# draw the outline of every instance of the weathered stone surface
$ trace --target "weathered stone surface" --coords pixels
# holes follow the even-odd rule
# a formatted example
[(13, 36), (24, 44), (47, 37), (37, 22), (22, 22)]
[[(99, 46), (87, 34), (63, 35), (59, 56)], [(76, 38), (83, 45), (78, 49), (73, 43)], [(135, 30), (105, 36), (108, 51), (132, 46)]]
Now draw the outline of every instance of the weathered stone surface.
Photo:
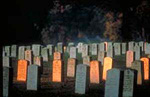
[(136, 80), (136, 76), (137, 76), (134, 70), (126, 69), (125, 71), (124, 69), (124, 74), (123, 87), (123, 97), (134, 97), (134, 89)]
[(78, 53), (82, 53), (82, 49), (83, 43), (81, 41), (80, 44), (79, 42), (77, 46), (78, 50)]
[(88, 79), (89, 73), (89, 66), (88, 66), (84, 64), (81, 64), (77, 65), (76, 77), (75, 84), (75, 93), (81, 94), (85, 94), (88, 88), (89, 78)]
[(63, 44), (64, 43), (60, 42), (58, 43), (57, 44), (57, 51), (61, 53), (63, 53)]
[(143, 77), (143, 70), (144, 72), (143, 67), (144, 64), (140, 61), (135, 61), (133, 62), (132, 63), (131, 69), (137, 70), (137, 83), (138, 85), (142, 85), (143, 81), (144, 77), (143, 79), (144, 75)]
[(93, 43), (92, 46), (91, 54), (93, 55), (97, 55), (98, 53), (98, 45), (95, 43)]
[(82, 57), (88, 56), (88, 52), (89, 48), (87, 44), (84, 44), (82, 47)]
[(54, 47), (54, 46), (50, 44), (46, 46), (48, 47), (47, 48), (50, 56), (53, 55)]
[(112, 58), (108, 57), (105, 57), (104, 60), (103, 73), (102, 79), (105, 80), (106, 80), (107, 72), (110, 68), (111, 70), (113, 66), (113, 62)]
[(28, 62), (25, 60), (19, 60), (18, 63), (17, 76), (17, 81), (26, 81), (27, 77), (27, 70)]
[(126, 56), (126, 67), (129, 67), (130, 68), (132, 64), (132, 63), (134, 60), (134, 52), (132, 51), (127, 51)]
[(135, 60), (140, 60), (141, 54), (141, 50), (140, 46), (136, 45), (134, 48), (135, 56)]
[(54, 57), (53, 55), (54, 59), (55, 60), (60, 60), (61, 58), (61, 53), (59, 52), (54, 52)]
[(18, 58), (19, 59), (25, 59), (25, 46), (19, 46), (19, 48), (18, 55), (19, 53)]
[(42, 61), (40, 56), (34, 56), (33, 60), (33, 64), (40, 66), (41, 66), (41, 62), (42, 64), (41, 60)]
[(6, 46), (5, 45), (4, 50), (6, 54), (6, 56), (10, 56), (10, 51), (11, 53), (10, 48), (10, 46)]
[(127, 48), (127, 43), (122, 43), (122, 54), (126, 54)]
[(26, 50), (25, 53), (25, 60), (29, 61), (29, 65), (33, 64), (32, 63), (32, 51), (30, 50)]
[(10, 57), (6, 56), (4, 57), (3, 58), (3, 67), (10, 67)]
[(114, 55), (113, 51), (113, 47), (112, 42), (108, 42), (107, 45), (108, 45), (107, 48), (107, 57), (112, 57), (112, 59)]
[(149, 71), (150, 67), (150, 63), (149, 58), (144, 57), (140, 59), (143, 63), (144, 61), (144, 80), (149, 80), (150, 79), (149, 75), (150, 77), (150, 69)]
[(53, 63), (52, 77), (52, 81), (55, 82), (62, 82), (62, 61), (60, 60), (54, 60)]
[(85, 56), (84, 58), (83, 56), (83, 64), (85, 64), (89, 66), (90, 66), (90, 57), (89, 56)]
[(27, 90), (38, 90), (39, 80), (39, 69), (37, 68), (40, 68), (36, 65), (29, 65), (28, 68), (27, 82)]
[(128, 50), (133, 51), (134, 51), (134, 42), (132, 41), (128, 43)]
[(96, 61), (91, 61), (90, 64), (90, 83), (99, 84), (100, 80), (100, 73), (99, 69), (100, 71), (100, 66), (99, 62), (95, 60)]
[(11, 48), (11, 57), (17, 57), (17, 45), (12, 45)]
[(76, 58), (76, 52), (77, 54), (76, 48), (77, 47), (70, 47), (70, 58)]
[(42, 48), (41, 53), (42, 59), (43, 57), (43, 61), (48, 62), (48, 50), (45, 46), (45, 48)]
[(105, 85), (105, 96), (103, 97), (121, 97), (121, 93), (118, 91), (122, 88), (120, 88), (121, 74), (121, 71), (118, 69), (114, 68), (109, 70), (108, 69), (107, 75), (107, 79)]
[(114, 54), (117, 55), (121, 55), (121, 44), (119, 43), (114, 43)]
[(67, 77), (75, 77), (75, 73), (76, 65), (76, 60), (74, 58), (70, 58), (68, 59), (67, 70)]
[(32, 47), (33, 55), (36, 56), (40, 56), (41, 46), (40, 44), (33, 44)]
[(150, 54), (150, 43), (146, 43), (145, 46), (145, 54)]
[(99, 51), (105, 51), (105, 46), (104, 41), (102, 44), (101, 42), (98, 46)]

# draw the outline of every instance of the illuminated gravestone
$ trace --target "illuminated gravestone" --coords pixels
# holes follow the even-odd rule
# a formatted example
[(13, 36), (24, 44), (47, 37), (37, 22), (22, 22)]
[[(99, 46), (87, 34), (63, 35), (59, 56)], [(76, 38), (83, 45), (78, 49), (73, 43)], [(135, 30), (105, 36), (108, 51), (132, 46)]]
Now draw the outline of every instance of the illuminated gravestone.
[(84, 58), (83, 56), (83, 64), (85, 64), (89, 66), (90, 66), (90, 57), (89, 56), (85, 56)]
[(122, 54), (126, 54), (127, 48), (127, 43), (122, 43)]
[(26, 50), (25, 53), (25, 60), (29, 61), (29, 65), (33, 64), (32, 63), (32, 51), (30, 50)]
[(53, 55), (53, 45), (49, 44), (48, 46), (47, 44), (47, 48), (50, 56)]
[(29, 65), (28, 68), (27, 82), (27, 90), (38, 90), (39, 80), (39, 67), (36, 65)]
[(2, 54), (3, 52), (3, 57), (7, 56), (6, 55), (6, 53), (4, 48), (3, 46), (3, 50)]
[(97, 55), (98, 53), (98, 45), (95, 43), (93, 43), (92, 46), (91, 54), (93, 55)]
[(76, 60), (72, 58), (70, 58), (68, 59), (67, 70), (67, 77), (74, 77), (75, 75), (75, 70), (76, 64)]
[(27, 75), (27, 70), (28, 62), (25, 60), (19, 60), (18, 63), (17, 76), (17, 81), (26, 81)]
[(99, 52), (98, 53), (98, 60), (99, 62), (100, 60), (102, 67), (104, 63), (104, 59), (106, 56), (106, 52), (105, 51), (101, 51)]
[(11, 77), (10, 79), (11, 74), (10, 76), (11, 72), (10, 74), (10, 68), (8, 67), (3, 67), (3, 97), (9, 97), (9, 93), (11, 85), (10, 81), (11, 83)]
[(79, 42), (81, 43), (78, 43), (77, 47), (78, 49), (78, 53), (82, 53), (82, 49), (83, 43)]
[(4, 49), (6, 53), (6, 56), (10, 56), (10, 46), (5, 46)]
[(149, 80), (150, 78), (149, 79), (150, 69), (149, 71), (150, 65), (149, 58), (141, 58), (140, 60), (144, 62), (144, 80)]
[(99, 51), (105, 51), (105, 44), (104, 43), (100, 43), (98, 46)]
[(111, 70), (113, 66), (113, 62), (112, 58), (108, 57), (105, 57), (104, 60), (103, 70), (103, 74), (102, 79), (105, 80), (106, 80), (107, 72), (110, 68)]
[(55, 82), (61, 82), (62, 80), (62, 61), (60, 60), (54, 60), (53, 63), (52, 78), (52, 81)]
[(41, 66), (41, 57), (39, 56), (34, 56), (33, 60), (33, 64), (35, 64), (39, 66)]
[(113, 49), (112, 42), (108, 42), (110, 43), (107, 43), (107, 57), (113, 57)]
[(19, 59), (25, 59), (25, 47), (23, 46), (19, 46), (19, 48), (18, 55), (19, 53), (18, 58)]
[(48, 62), (48, 49), (46, 48), (42, 48), (41, 53), (41, 55), (43, 59), (43, 61)]
[(10, 58), (6, 56), (4, 57), (3, 58), (3, 67), (10, 67)]
[(121, 97), (121, 93), (119, 92), (121, 88), (120, 89), (121, 79), (122, 74), (121, 71), (118, 69), (115, 68), (108, 70), (107, 75), (107, 79), (105, 85), (105, 96), (103, 97)]
[(76, 77), (75, 84), (75, 93), (80, 94), (85, 94), (88, 89), (89, 77), (88, 79), (89, 73), (89, 66), (88, 66), (84, 64), (81, 64), (77, 65)]
[(140, 48), (141, 46), (142, 51), (144, 51), (144, 42), (142, 41), (140, 42), (139, 43)]
[(150, 54), (150, 43), (146, 43), (145, 50), (145, 54)]
[(124, 78), (123, 83), (123, 97), (134, 97), (134, 88), (136, 84), (135, 85), (136, 81), (136, 75), (137, 77), (136, 73), (137, 74), (134, 70), (127, 69), (125, 70), (124, 71), (124, 76), (123, 80)]
[(76, 58), (76, 47), (70, 47), (70, 58)]
[[(106, 53), (108, 49), (108, 43), (108, 42), (104, 42), (105, 48)], [(109, 44), (111, 44), (111, 42), (109, 42)]]
[(143, 81), (143, 65), (141, 61), (134, 61), (132, 64), (131, 69), (137, 70), (137, 83), (138, 85), (142, 85)]
[(141, 54), (141, 50), (140, 46), (135, 45), (137, 46), (134, 47), (135, 55), (135, 60), (140, 60)]
[(54, 60), (60, 60), (61, 58), (61, 53), (59, 52), (54, 52)]
[(87, 44), (84, 44), (82, 47), (82, 57), (88, 56), (88, 51), (89, 49)]
[(132, 51), (127, 51), (126, 54), (126, 67), (130, 68), (132, 64), (132, 63), (134, 60), (134, 52)]
[(41, 46), (42, 45), (37, 44), (33, 44), (32, 47), (33, 55), (36, 56), (40, 56)]
[(115, 55), (121, 55), (121, 47), (120, 43), (114, 43), (114, 51)]
[(60, 42), (58, 43), (57, 44), (57, 51), (61, 53), (63, 53), (63, 44), (64, 43)]
[(128, 50), (133, 51), (134, 51), (134, 42), (132, 41), (128, 43)]
[(11, 48), (11, 57), (16, 57), (17, 55), (17, 45), (12, 45)]
[(99, 84), (100, 80), (100, 73), (99, 69), (100, 71), (100, 66), (98, 61), (91, 61), (90, 64), (90, 83), (92, 83)]

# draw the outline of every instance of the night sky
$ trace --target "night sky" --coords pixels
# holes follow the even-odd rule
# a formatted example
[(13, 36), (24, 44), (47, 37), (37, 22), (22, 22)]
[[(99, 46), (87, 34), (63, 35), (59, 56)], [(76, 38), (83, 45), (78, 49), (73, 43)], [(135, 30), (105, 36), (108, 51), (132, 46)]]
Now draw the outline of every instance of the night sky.
[[(44, 22), (50, 8), (51, 9), (53, 6), (53, 1), (51, 0), (44, 0), (40, 1), (34, 0), (12, 0), (14, 1), (10, 1), (8, 5), (8, 32), (4, 34), (10, 34), (8, 35), (12, 37), (5, 37), (5, 39), (3, 43), (7, 44), (18, 43), (27, 43), (32, 42), (32, 43), (41, 41), (41, 36), (40, 32), (36, 32), (34, 27), (34, 23), (37, 22), (41, 25), (43, 25)], [(108, 0), (109, 1), (108, 6), (116, 10), (125, 11), (130, 7), (132, 6), (133, 7), (137, 5), (138, 5), (141, 0), (128, 0), (130, 1), (124, 0)], [(99, 5), (105, 1), (107, 0), (105, 0), (68, 0), (62, 0), (63, 2), (64, 3), (69, 2), (74, 3), (74, 2), (79, 5), (81, 4), (85, 5), (96, 4), (94, 5)], [(96, 2), (99, 1), (101, 2)]]

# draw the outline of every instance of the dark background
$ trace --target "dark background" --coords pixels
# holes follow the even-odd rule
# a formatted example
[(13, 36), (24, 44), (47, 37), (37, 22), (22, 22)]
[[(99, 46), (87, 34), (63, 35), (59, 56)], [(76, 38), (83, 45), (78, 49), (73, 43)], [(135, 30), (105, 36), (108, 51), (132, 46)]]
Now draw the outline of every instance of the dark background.
[[(18, 43), (41, 42), (41, 36), (40, 32), (36, 31), (35, 32), (34, 23), (35, 21), (39, 23), (41, 25), (43, 25), (46, 19), (45, 19), (47, 15), (49, 10), (53, 7), (53, 1), (51, 0), (44, 0), (40, 1), (34, 0), (10, 0), (8, 4), (8, 32), (3, 34), (6, 34), (6, 36), (3, 42), (6, 46), (8, 44)], [(137, 6), (142, 0), (104, 0), (59, 0), (63, 3), (74, 3), (79, 5), (83, 4), (84, 5), (88, 5), (93, 4), (101, 6), (101, 5), (103, 2), (107, 2), (107, 5), (105, 5), (110, 7), (110, 9), (113, 9), (125, 12), (131, 7)], [(127, 38), (128, 37), (128, 33), (127, 33), (123, 35)], [(131, 13), (127, 13), (125, 14), (129, 14)]]

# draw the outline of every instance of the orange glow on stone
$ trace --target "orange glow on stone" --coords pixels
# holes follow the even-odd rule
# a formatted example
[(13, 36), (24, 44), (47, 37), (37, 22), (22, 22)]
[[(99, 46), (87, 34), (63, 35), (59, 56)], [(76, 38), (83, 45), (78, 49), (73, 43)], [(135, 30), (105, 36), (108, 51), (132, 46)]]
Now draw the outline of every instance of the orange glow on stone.
[(67, 70), (67, 77), (74, 77), (75, 75), (75, 70), (76, 60), (74, 58), (70, 58), (68, 59)]
[(108, 43), (106, 42), (104, 42), (105, 46), (105, 51), (107, 51), (108, 47)]
[(107, 72), (109, 69), (112, 69), (112, 64), (113, 66), (112, 62), (113, 64), (112, 58), (108, 57), (105, 57), (104, 60), (103, 70), (103, 74), (102, 79), (105, 80), (106, 80)]
[(52, 78), (52, 81), (55, 82), (61, 82), (62, 80), (62, 61), (60, 60), (54, 60), (53, 63)]
[(90, 64), (90, 83), (94, 83), (99, 84), (100, 80), (99, 71), (99, 62), (97, 61), (91, 61)]
[(17, 81), (26, 81), (27, 77), (27, 70), (28, 62), (25, 60), (19, 60), (18, 63), (17, 76)]
[(59, 52), (54, 52), (54, 60), (60, 60), (61, 58), (61, 53)]
[(132, 51), (127, 51), (126, 56), (126, 67), (131, 67), (132, 63), (134, 59), (134, 52)]
[(150, 69), (149, 64), (150, 66), (149, 58), (142, 58), (139, 60), (143, 61), (144, 65), (144, 80), (149, 80), (149, 72), (150, 74), (149, 67)]

